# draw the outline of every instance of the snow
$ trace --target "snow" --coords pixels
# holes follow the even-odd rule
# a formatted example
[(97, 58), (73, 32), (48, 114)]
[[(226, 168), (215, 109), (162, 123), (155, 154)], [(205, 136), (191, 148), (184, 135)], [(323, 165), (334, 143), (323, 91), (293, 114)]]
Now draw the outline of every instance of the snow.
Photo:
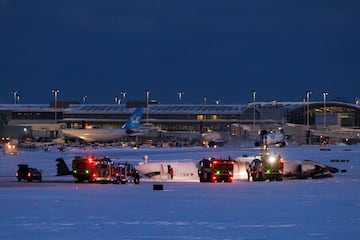
[[(348, 171), (335, 174), (333, 178), (323, 179), (287, 180), (280, 182), (258, 182), (236, 181), (232, 183), (221, 183), (161, 182), (141, 181), (139, 185), (129, 184), (124, 185), (73, 183), (71, 176), (56, 177), (56, 159), (62, 157), (69, 165), (74, 156), (93, 154), (97, 156), (108, 156), (113, 159), (135, 163), (142, 161), (144, 155), (148, 156), (150, 162), (167, 160), (182, 161), (197, 161), (204, 157), (234, 157), (258, 154), (258, 149), (232, 146), (215, 149), (209, 149), (200, 147), (184, 148), (142, 148), (135, 150), (127, 148), (77, 149), (69, 149), (65, 152), (36, 150), (21, 150), (21, 154), (14, 156), (2, 154), (0, 160), (0, 204), (1, 208), (0, 239), (112, 239), (249, 239), (356, 239), (360, 232), (360, 145), (352, 146), (291, 146), (273, 149), (288, 161), (309, 159), (318, 161)], [(16, 182), (15, 173), (20, 162), (43, 170), (43, 183)], [(164, 191), (153, 191), (153, 184), (163, 184)]]

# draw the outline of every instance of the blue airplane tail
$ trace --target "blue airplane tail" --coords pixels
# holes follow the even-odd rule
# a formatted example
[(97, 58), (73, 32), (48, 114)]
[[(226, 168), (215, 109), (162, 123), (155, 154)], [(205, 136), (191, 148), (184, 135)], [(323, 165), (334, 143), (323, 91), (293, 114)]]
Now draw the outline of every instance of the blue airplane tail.
[(143, 112), (143, 108), (136, 108), (135, 110), (126, 122), (122, 127), (122, 128), (127, 129), (132, 129), (139, 128), (140, 125)]

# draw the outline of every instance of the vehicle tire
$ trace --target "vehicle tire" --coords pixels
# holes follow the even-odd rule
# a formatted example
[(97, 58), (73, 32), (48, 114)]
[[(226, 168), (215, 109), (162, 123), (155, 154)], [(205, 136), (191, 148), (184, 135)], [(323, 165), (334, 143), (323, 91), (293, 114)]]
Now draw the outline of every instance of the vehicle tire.
[(251, 173), (252, 180), (254, 181), (258, 181), (258, 179), (256, 175), (256, 173)]
[(39, 182), (42, 182), (42, 177), (40, 177), (39, 180)]
[(135, 178), (134, 180), (134, 184), (139, 184), (140, 183), (139, 178)]
[(202, 174), (198, 177), (200, 178), (200, 182), (205, 182), (203, 177)]
[(77, 183), (83, 183), (84, 181), (84, 179), (83, 178), (79, 178), (74, 181)]
[(252, 177), (253, 181), (259, 181), (259, 180), (256, 175), (257, 174), (252, 174)]
[(21, 178), (18, 178), (18, 182), (22, 181), (21, 180)]

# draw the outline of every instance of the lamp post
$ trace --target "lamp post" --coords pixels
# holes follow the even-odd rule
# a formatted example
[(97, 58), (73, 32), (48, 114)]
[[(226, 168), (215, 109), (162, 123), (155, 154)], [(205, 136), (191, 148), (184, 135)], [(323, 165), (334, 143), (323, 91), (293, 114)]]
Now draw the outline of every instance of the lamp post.
[(57, 122), (57, 98), (59, 91), (58, 89), (53, 89), (52, 92), (54, 95), (54, 101), (55, 115), (54, 113), (55, 117), (55, 125)]
[(149, 102), (150, 90), (146, 90), (146, 123), (148, 123), (148, 118), (149, 112), (148, 108)]
[(253, 92), (253, 126), (255, 126), (255, 109), (256, 95), (256, 90), (253, 90), (252, 94)]
[(321, 94), (323, 94), (324, 110), (324, 119), (323, 124), (324, 122), (324, 129), (326, 126), (326, 98), (328, 94), (329, 93), (325, 91)]
[(312, 93), (311, 91), (307, 91), (306, 93), (306, 97), (307, 111), (307, 129), (309, 129), (309, 124), (310, 126), (309, 119), (309, 100), (310, 96)]
[(127, 92), (125, 91), (121, 91), (120, 93), (122, 96), (122, 100), (124, 104), (125, 102), (125, 98), (127, 94)]
[(179, 98), (179, 103), (181, 104), (182, 97), (184, 94), (184, 92), (182, 91), (178, 92), (177, 93), (177, 94)]
[(116, 96), (114, 98), (115, 104), (120, 104), (121, 103), (121, 99)]
[(360, 105), (360, 99), (359, 98), (355, 98), (355, 103), (356, 105)]
[(13, 104), (16, 104), (17, 100), (17, 91), (13, 91), (12, 94), (13, 92)]

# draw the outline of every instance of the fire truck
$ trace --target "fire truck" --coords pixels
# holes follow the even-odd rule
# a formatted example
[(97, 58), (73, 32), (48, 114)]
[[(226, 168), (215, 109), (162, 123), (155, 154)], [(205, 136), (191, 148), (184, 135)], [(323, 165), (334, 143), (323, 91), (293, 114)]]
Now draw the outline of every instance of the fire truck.
[(253, 181), (263, 181), (267, 180), (274, 181), (274, 180), (278, 181), (282, 181), (283, 179), (284, 167), (284, 161), (282, 157), (281, 156), (271, 152), (266, 151), (268, 150), (263, 150), (261, 153), (261, 159), (255, 159), (251, 162), (249, 167), (250, 169), (250, 173)]
[(85, 157), (81, 157), (77, 156), (72, 162), (72, 172), (75, 182), (82, 182), (86, 181), (91, 182), (99, 182), (106, 183), (110, 182), (115, 183), (120, 183), (120, 166), (114, 164), (108, 157), (100, 158), (96, 158), (93, 156)]
[(135, 167), (131, 165), (126, 162), (125, 164), (119, 164), (119, 181), (123, 184), (130, 182), (137, 184), (139, 184), (140, 180), (140, 177), (139, 173), (135, 168)]
[(230, 159), (227, 160), (223, 159), (219, 159), (212, 158), (208, 159), (203, 159), (199, 162), (198, 167), (198, 173), (200, 180), (200, 182), (232, 182), (233, 179), (234, 161)]

